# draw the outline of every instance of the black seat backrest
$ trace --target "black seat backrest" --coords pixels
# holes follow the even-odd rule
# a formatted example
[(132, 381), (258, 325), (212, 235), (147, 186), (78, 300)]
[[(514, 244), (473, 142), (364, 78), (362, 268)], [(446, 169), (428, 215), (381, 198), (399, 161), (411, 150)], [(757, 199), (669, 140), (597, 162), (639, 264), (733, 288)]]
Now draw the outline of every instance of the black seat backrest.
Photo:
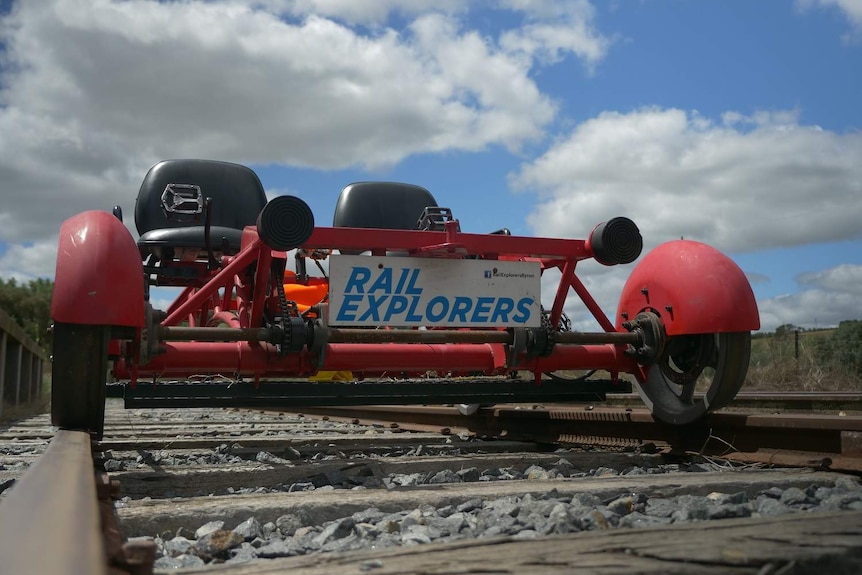
[(339, 197), (334, 214), (333, 227), (373, 228), (415, 230), (425, 207), (437, 207), (437, 202), (428, 190), (416, 185), (392, 182), (360, 182), (350, 184), (343, 189)]
[(204, 225), (203, 217), (196, 223), (168, 218), (162, 204), (162, 197), (168, 185), (183, 186), (199, 186), (203, 198), (212, 198), (212, 208), (211, 225), (242, 230), (246, 226), (255, 224), (258, 214), (267, 202), (263, 186), (254, 171), (242, 165), (219, 161), (188, 159), (160, 161), (149, 170), (142, 183), (135, 206), (135, 222), (139, 235), (158, 229), (184, 227), (191, 225)]

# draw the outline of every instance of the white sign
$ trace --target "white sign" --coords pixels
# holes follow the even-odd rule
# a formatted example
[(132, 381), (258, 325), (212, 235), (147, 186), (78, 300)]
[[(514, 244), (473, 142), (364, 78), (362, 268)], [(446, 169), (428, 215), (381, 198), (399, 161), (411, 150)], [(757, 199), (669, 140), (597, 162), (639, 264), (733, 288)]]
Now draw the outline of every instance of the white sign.
[(538, 262), (521, 262), (486, 260), (334, 255), (330, 259), (330, 285), (329, 324), (334, 326), (457, 327), (539, 327), (541, 323), (540, 292), (540, 268)]

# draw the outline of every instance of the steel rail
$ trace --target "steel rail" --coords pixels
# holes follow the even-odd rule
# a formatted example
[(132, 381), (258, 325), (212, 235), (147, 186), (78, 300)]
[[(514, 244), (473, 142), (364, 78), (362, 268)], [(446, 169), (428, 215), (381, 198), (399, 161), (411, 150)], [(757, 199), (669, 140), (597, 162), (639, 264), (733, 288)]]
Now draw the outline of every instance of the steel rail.
[[(765, 391), (749, 391), (743, 390), (736, 395), (729, 407), (734, 408), (809, 411), (829, 411), (848, 410), (857, 411), (862, 409), (862, 393), (856, 392), (787, 392)], [(642, 402), (637, 395), (625, 394), (607, 394), (607, 404), (617, 406), (621, 405), (642, 406)], [(695, 393), (694, 398), (699, 399), (703, 394)]]
[(702, 420), (683, 426), (674, 426), (655, 421), (647, 410), (583, 406), (558, 406), (550, 409), (517, 409), (513, 407), (497, 407), (482, 409), (472, 416), (463, 416), (453, 407), (406, 407), (378, 406), (304, 409), (303, 414), (324, 415), (395, 422), (406, 427), (412, 424), (441, 429), (466, 429), (481, 436), (552, 443), (569, 443), (627, 444), (664, 443), (679, 452), (692, 452), (707, 455), (720, 455), (732, 452), (751, 453), (766, 450), (801, 452), (852, 459), (854, 468), (862, 465), (862, 417), (822, 415), (752, 414), (721, 412), (710, 414)]
[(0, 570), (5, 575), (103, 575), (107, 574), (107, 560), (103, 542), (90, 437), (87, 433), (61, 430), (56, 433), (44, 454), (40, 456), (0, 504)]
[(791, 401), (802, 400), (819, 400), (828, 399), (833, 400), (862, 401), (862, 393), (850, 391), (771, 391), (741, 390), (736, 397), (766, 401), (775, 400), (787, 400)]

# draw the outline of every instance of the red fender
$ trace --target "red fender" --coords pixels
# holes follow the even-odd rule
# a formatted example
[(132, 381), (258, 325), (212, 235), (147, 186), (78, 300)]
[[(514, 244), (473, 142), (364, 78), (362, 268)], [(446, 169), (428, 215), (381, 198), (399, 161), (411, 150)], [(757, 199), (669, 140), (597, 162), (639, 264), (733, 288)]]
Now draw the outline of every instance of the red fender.
[(79, 324), (143, 327), (145, 319), (144, 306), (144, 283), (143, 268), (139, 249), (127, 228), (111, 213), (99, 211), (86, 211), (63, 222), (60, 231), (55, 281), (51, 306), (51, 316), (54, 321)]
[(727, 256), (706, 244), (685, 240), (677, 240), (662, 244), (650, 252), (639, 262), (623, 288), (616, 319), (617, 329), (627, 319), (633, 320), (641, 311), (650, 310), (661, 316), (667, 335), (748, 331), (760, 329), (760, 319), (753, 291), (742, 270)]

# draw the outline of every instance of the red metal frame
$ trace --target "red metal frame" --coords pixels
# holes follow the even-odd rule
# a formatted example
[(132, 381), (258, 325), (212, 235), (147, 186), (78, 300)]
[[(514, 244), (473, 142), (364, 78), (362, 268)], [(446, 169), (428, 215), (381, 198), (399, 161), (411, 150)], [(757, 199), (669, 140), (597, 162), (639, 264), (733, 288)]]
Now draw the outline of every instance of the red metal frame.
[[(623, 343), (582, 345), (557, 343), (545, 357), (499, 343), (329, 343), (284, 354), (266, 342), (165, 342), (164, 353), (139, 361), (144, 338), (144, 274), (137, 247), (125, 227), (109, 213), (87, 212), (63, 224), (58, 262), (57, 289), (66, 291), (56, 296), (52, 308), (55, 320), (137, 327), (137, 336), (124, 342), (121, 355), (114, 363), (114, 375), (120, 379), (179, 377), (217, 373), (233, 377), (305, 377), (320, 371), (350, 370), (359, 377), (385, 374), (415, 374), (432, 371), (442, 374), (504, 374), (513, 370), (531, 370), (537, 375), (551, 370), (605, 369), (613, 375), (630, 372), (643, 382), (645, 373)], [(647, 309), (660, 317), (669, 335), (755, 329), (760, 326), (753, 296), (743, 273), (725, 255), (696, 242), (670, 242), (649, 253), (635, 269), (625, 289), (615, 321), (609, 320), (576, 274), (577, 262), (593, 257), (590, 241), (463, 233), (456, 221), (449, 221), (441, 232), (317, 227), (301, 249), (368, 251), (378, 256), (394, 250), (414, 257), (463, 258), (539, 262), (542, 270), (559, 269), (561, 276), (549, 314), (550, 325), (558, 328), (567, 297), (573, 290), (605, 332), (623, 332), (622, 322)], [(242, 248), (235, 256), (225, 256), (214, 270), (204, 261), (170, 264), (194, 266), (196, 277), (185, 280), (166, 278), (162, 285), (183, 285), (183, 291), (168, 309), (161, 326), (261, 328), (266, 310), (278, 310), (279, 264), (288, 254), (268, 247), (254, 226), (243, 229)]]

